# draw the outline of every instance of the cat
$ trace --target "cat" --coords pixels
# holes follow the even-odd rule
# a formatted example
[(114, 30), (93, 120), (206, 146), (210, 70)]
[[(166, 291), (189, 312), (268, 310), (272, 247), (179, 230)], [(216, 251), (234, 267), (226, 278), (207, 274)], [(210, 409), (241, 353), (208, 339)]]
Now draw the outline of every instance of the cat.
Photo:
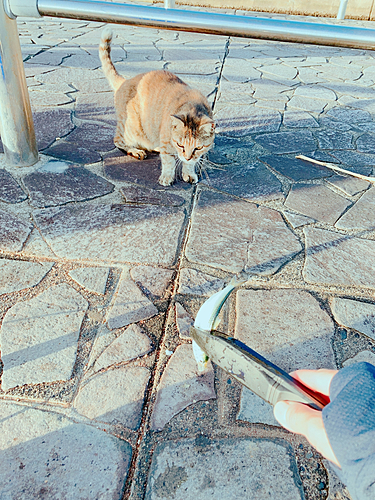
[(128, 80), (119, 75), (110, 57), (110, 47), (112, 39), (112, 32), (107, 26), (103, 31), (99, 47), (99, 54), (104, 74), (115, 92), (114, 97), (117, 119), (117, 127), (113, 143), (120, 149), (140, 160), (146, 159), (147, 151), (156, 151), (160, 153), (162, 168), (159, 183), (163, 186), (171, 185), (175, 181), (176, 161), (182, 163), (182, 177), (185, 182), (197, 183), (198, 179), (195, 167), (204, 154), (212, 147), (215, 136), (215, 126), (210, 105), (200, 91), (191, 88), (173, 73), (163, 70), (156, 70), (138, 75)]

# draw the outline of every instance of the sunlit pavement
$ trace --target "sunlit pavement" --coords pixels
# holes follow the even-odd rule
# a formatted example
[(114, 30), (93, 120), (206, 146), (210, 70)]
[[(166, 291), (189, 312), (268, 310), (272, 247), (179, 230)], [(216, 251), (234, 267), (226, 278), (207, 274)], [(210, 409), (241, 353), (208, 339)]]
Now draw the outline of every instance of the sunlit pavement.
[(35, 21), (18, 21), (41, 161), (29, 168), (11, 168), (0, 154), (0, 275), (2, 375), (0, 397), (1, 444), (0, 499), (99, 499), (196, 500), (212, 498), (341, 500), (351, 498), (324, 460), (302, 438), (285, 432), (273, 418), (272, 408), (210, 363), (205, 374), (198, 375), (189, 340), (189, 327), (204, 299), (222, 288), (235, 273), (249, 279), (229, 300), (219, 326), (288, 371), (300, 368), (341, 367), (362, 360), (375, 363), (375, 188), (366, 180), (337, 175), (333, 170), (294, 158), (299, 153), (368, 176), (375, 175), (375, 54), (369, 51), (203, 35), (116, 26), (112, 56), (120, 73), (128, 77), (153, 69), (168, 69), (207, 95), (214, 108), (218, 134), (195, 187), (179, 180), (169, 188), (159, 186), (160, 160), (155, 153), (142, 162), (125, 156), (112, 145), (116, 120), (111, 91), (101, 71), (97, 50), (103, 24), (44, 19)]

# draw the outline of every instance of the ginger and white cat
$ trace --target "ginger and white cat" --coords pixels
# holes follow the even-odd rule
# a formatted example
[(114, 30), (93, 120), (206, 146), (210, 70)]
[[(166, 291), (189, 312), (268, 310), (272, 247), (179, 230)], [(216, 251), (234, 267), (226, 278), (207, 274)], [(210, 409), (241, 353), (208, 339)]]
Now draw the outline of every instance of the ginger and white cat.
[(158, 182), (165, 187), (174, 183), (176, 168), (176, 160), (182, 162), (182, 176), (184, 181), (195, 183), (199, 180), (195, 168), (199, 160), (213, 145), (215, 134), (215, 127), (210, 106), (206, 98), (197, 90), (191, 88), (171, 72), (159, 70), (141, 74), (128, 80), (118, 74), (110, 58), (111, 30), (107, 27), (103, 32), (99, 48), (99, 54), (104, 74), (115, 92), (114, 98), (117, 117), (117, 128), (114, 140), (115, 145), (130, 155), (142, 160), (146, 157), (146, 151), (159, 151), (163, 168)]

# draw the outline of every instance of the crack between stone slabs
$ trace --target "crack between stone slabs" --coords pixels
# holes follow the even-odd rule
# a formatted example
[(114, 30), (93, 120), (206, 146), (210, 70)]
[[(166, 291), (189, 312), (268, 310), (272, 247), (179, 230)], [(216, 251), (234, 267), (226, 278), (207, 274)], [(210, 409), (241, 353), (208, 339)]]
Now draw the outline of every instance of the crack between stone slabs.
[[(156, 382), (156, 373), (159, 366), (160, 356), (164, 345), (164, 341), (167, 334), (167, 325), (168, 319), (174, 307), (174, 300), (179, 282), (179, 276), (187, 241), (189, 237), (191, 225), (191, 216), (195, 206), (197, 187), (196, 185), (193, 192), (192, 199), (186, 218), (187, 222), (184, 233), (181, 240), (179, 255), (177, 261), (177, 268), (172, 279), (173, 285), (165, 314), (162, 330), (162, 334), (156, 350), (155, 358), (146, 392), (145, 400), (142, 411), (141, 424), (138, 433), (138, 438), (132, 457), (124, 487), (123, 492), (122, 500), (129, 500), (132, 493), (132, 486), (136, 471), (139, 466), (138, 461), (139, 453), (139, 449), (148, 432), (149, 421), (153, 408), (152, 396), (157, 383), (159, 383), (159, 378)], [(147, 470), (151, 465), (151, 460), (148, 465)]]
[[(229, 52), (229, 47), (231, 42), (231, 38), (229, 37), (226, 42), (224, 51), (223, 62), (222, 62), (217, 81), (215, 87), (214, 94), (215, 92), (214, 100), (212, 104), (212, 111), (214, 111), (218, 94), (220, 84), (224, 67), (225, 62)], [(213, 93), (209, 94), (212, 95), (212, 94)]]

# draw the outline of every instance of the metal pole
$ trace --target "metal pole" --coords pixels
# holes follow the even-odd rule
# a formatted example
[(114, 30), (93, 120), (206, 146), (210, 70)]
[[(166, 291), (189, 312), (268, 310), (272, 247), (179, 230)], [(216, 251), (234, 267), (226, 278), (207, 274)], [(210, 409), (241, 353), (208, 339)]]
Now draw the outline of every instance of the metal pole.
[[(151, 6), (132, 5), (86, 0), (39, 0), (36, 5), (40, 15), (113, 23), (213, 34), (227, 35), (302, 43), (358, 48), (375, 49), (375, 30), (357, 27), (304, 22), (279, 19), (270, 19), (247, 16), (240, 16), (208, 12), (159, 8)], [(30, 6), (30, 0), (8, 0), (10, 10), (17, 16), (25, 15), (26, 9), (21, 5), (22, 1)]]
[(342, 20), (345, 18), (346, 8), (347, 8), (348, 0), (341, 0), (340, 2), (339, 11), (338, 9), (337, 19)]
[(164, 0), (164, 8), (167, 9), (175, 8), (175, 0)]
[(28, 91), (27, 89), (20, 44), (16, 22), (6, 15), (2, 2), (0, 2), (0, 132), (5, 154), (6, 162), (15, 166), (30, 166), (38, 161), (38, 155)]

